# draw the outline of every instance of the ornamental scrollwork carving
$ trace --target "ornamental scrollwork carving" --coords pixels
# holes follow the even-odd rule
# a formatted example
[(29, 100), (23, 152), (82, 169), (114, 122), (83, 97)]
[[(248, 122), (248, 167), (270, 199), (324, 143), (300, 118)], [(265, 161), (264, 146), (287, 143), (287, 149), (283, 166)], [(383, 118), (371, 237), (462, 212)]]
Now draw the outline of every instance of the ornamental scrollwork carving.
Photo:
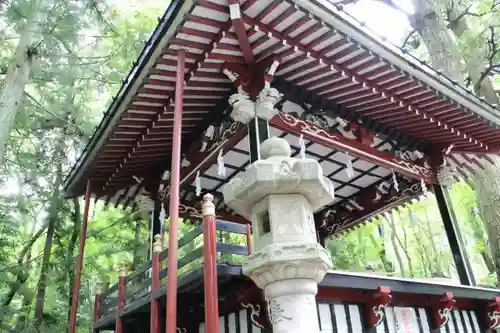
[(370, 299), (366, 306), (367, 306), (366, 317), (366, 322), (368, 327), (375, 327), (381, 324), (383, 321), (385, 313), (384, 311), (390, 302), (392, 298), (391, 293), (391, 288), (384, 286), (380, 286), (375, 293), (372, 294)]
[(191, 217), (199, 218), (203, 218), (203, 214), (202, 214), (201, 210), (183, 204), (179, 204), (179, 214)]
[(432, 307), (431, 313), (433, 321), (434, 329), (438, 329), (446, 326), (449, 321), (451, 317), (451, 312), (456, 302), (453, 296), (453, 292), (446, 292)]
[(391, 203), (405, 197), (409, 197), (417, 195), (422, 194), (422, 187), (420, 182), (405, 186), (405, 187), (401, 189), (400, 190), (397, 195), (392, 195), (383, 201), (386, 203)]
[(231, 123), (226, 122), (222, 128), (221, 126), (220, 134), (216, 136), (216, 137), (213, 143), (207, 151), (211, 151), (218, 147), (231, 137), (233, 135), (237, 132), (239, 126), (239, 122), (229, 122)]
[(299, 119), (319, 127), (326, 130), (330, 131), (330, 127), (327, 119), (325, 110), (318, 108), (314, 108), (311, 104), (307, 103), (302, 103), (301, 106), (304, 110), (300, 116)]
[(286, 321), (284, 320), (291, 321), (292, 317), (286, 315), (285, 312), (280, 303), (273, 299), (272, 300), (268, 300), (268, 315), (270, 319), (272, 325), (275, 326), (279, 324), (281, 322)]
[(251, 313), (250, 314), (250, 318), (254, 326), (258, 327), (259, 328), (264, 329), (264, 326), (259, 322), (261, 309), (259, 304), (254, 305), (250, 303), (246, 304), (245, 305), (242, 301), (241, 305), (243, 308), (250, 309)]
[(489, 303), (486, 310), (487, 318), (487, 329), (494, 331), (500, 328), (500, 297), (495, 297), (492, 302)]
[(413, 162), (401, 159), (395, 159), (394, 162), (404, 168), (415, 174), (422, 176), (428, 177), (432, 175), (432, 171), (430, 168), (413, 163)]
[(307, 132), (314, 135), (331, 139), (336, 140), (340, 139), (339, 134), (330, 132), (328, 128), (326, 129), (320, 127), (308, 122), (298, 119), (291, 115), (286, 113), (281, 112), (277, 114), (281, 120), (288, 125), (292, 127), (297, 127), (302, 132)]
[(499, 328), (500, 328), (500, 311), (491, 311), (493, 312), (488, 312), (488, 319), (490, 323), (488, 328), (491, 330), (495, 330)]

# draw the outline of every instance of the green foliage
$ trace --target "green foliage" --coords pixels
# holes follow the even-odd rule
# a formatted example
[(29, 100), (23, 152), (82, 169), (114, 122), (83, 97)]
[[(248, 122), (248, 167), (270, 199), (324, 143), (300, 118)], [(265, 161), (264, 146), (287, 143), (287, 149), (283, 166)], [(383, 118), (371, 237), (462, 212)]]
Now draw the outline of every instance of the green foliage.
[[(447, 277), (458, 281), (458, 277), (435, 198), (431, 193), (427, 198), (376, 218), (372, 223), (368, 223), (328, 241), (328, 248), (331, 252), (334, 264), (337, 269), (361, 271), (372, 271), (397, 276), (418, 278)], [(454, 212), (459, 225), (467, 254), (473, 266), (473, 271), (478, 282), (482, 284), (496, 285), (495, 277), (487, 260), (491, 260), (483, 224), (477, 212), (477, 202), (474, 190), (462, 181), (450, 187), (450, 195)], [(395, 268), (393, 272), (384, 264), (386, 260)], [(376, 232), (379, 227), (384, 228), (384, 233)], [(389, 223), (394, 218), (394, 224)], [(401, 261), (398, 260), (398, 253)], [(411, 262), (411, 268), (408, 258)]]
[[(141, 2), (140, 12), (136, 12), (127, 5), (115, 7), (117, 2), (21, 0), (4, 3), (0, 7), (0, 85), (14, 50), (27, 22), (31, 20), (37, 22), (33, 47), (37, 52), (24, 98), (19, 108), (9, 141), (5, 162), (0, 173), (0, 286), (0, 330), (27, 332), (35, 331), (33, 320), (36, 316), (35, 299), (37, 295), (43, 295), (40, 332), (66, 331), (75, 262), (80, 232), (82, 202), (63, 199), (60, 184), (81, 151), (110, 101), (128, 72), (147, 38), (157, 23), (156, 17), (166, 8), (156, 8), (147, 2)], [(82, 331), (88, 331), (92, 313), (93, 289), (98, 279), (114, 284), (117, 276), (117, 263), (125, 259), (131, 261), (134, 249), (144, 261), (147, 256), (147, 244), (135, 244), (136, 223), (141, 224), (139, 240), (147, 240), (147, 221), (117, 209), (105, 209), (100, 202), (93, 210), (89, 226), (80, 298), (79, 325)], [(46, 270), (46, 289), (40, 294), (41, 270)], [(46, 237), (49, 230), (53, 233), (51, 238)]]

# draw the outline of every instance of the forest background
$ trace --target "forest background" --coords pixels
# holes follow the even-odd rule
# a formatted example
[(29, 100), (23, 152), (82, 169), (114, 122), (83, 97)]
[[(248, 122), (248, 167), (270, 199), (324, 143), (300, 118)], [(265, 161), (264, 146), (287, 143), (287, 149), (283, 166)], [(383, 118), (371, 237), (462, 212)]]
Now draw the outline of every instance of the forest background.
[[(167, 6), (169, 1), (150, 0), (130, 3), (116, 0), (12, 0), (0, 2), (0, 332), (63, 331), (68, 319), (75, 262), (82, 217), (82, 201), (64, 199), (61, 184), (101, 118)], [(496, 0), (339, 0), (351, 14), (397, 45), (493, 103), (498, 103), (500, 59), (500, 2)], [(434, 196), (429, 193), (426, 198), (402, 208), (382, 215), (352, 231), (329, 240), (327, 245), (337, 269), (374, 272), (409, 278), (443, 277), (458, 281), (457, 275)], [(116, 283), (117, 264), (126, 258), (134, 268), (146, 260), (148, 245), (148, 219), (99, 204), (92, 206), (80, 299), (79, 326), (82, 332), (87, 331), (91, 320), (94, 288), (97, 282)], [(474, 176), (473, 181), (457, 183), (450, 188), (450, 198), (478, 284), (493, 286), (498, 285), (500, 274), (500, 172), (493, 166)], [(190, 229), (183, 224), (181, 233)], [(382, 18), (393, 17), (390, 23)]]

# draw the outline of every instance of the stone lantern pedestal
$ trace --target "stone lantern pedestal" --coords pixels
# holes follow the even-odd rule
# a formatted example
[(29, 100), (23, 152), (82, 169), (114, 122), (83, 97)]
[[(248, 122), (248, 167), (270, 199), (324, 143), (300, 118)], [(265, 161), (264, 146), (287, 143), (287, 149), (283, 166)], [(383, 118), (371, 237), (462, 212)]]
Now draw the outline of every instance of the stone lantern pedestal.
[(331, 181), (324, 177), (321, 167), (316, 160), (291, 158), (291, 148), (286, 140), (275, 137), (267, 140), (261, 144), (261, 159), (253, 163), (244, 174), (242, 178), (234, 179), (224, 187), (223, 192), (226, 204), (241, 215), (251, 219), (253, 228), (254, 252), (243, 265), (243, 272), (251, 278), (264, 291), (269, 304), (269, 311), (274, 333), (315, 333), (319, 331), (316, 303), (317, 285), (332, 266), (330, 255), (317, 241), (313, 213), (334, 200), (334, 190)]

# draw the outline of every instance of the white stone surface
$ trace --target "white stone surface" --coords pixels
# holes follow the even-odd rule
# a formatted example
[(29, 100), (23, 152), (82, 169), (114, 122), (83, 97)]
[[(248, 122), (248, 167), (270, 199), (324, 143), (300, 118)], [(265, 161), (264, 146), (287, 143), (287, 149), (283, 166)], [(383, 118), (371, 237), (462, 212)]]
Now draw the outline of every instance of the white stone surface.
[(248, 124), (255, 116), (255, 107), (254, 103), (250, 100), (248, 95), (243, 93), (237, 93), (230, 96), (229, 100), (229, 104), (232, 105), (233, 109), (232, 113), (230, 115), (233, 120), (241, 123)]
[(309, 201), (312, 210), (315, 211), (333, 202), (334, 198), (334, 188), (330, 180), (323, 176), (322, 168), (316, 160), (291, 158), (291, 147), (285, 139), (274, 137), (262, 143), (260, 151), (262, 159), (255, 162), (247, 169), (242, 178), (233, 178), (223, 189), (224, 198), (227, 205), (243, 216), (251, 219), (251, 208), (259, 201), (267, 196), (277, 194), (301, 194)]
[(317, 292), (317, 285), (332, 266), (329, 252), (317, 243), (313, 212), (332, 202), (334, 198), (334, 190), (331, 181), (324, 177), (321, 167), (317, 161), (312, 159), (299, 159), (291, 157), (291, 148), (286, 140), (277, 137), (266, 140), (261, 146), (261, 160), (254, 162), (247, 170), (240, 179), (233, 179), (223, 189), (224, 198), (227, 205), (241, 215), (251, 218), (253, 229), (254, 251), (243, 264), (243, 273), (249, 276), (264, 292), (269, 303), (269, 311), (274, 333), (310, 332), (315, 333), (319, 332), (318, 317), (315, 296)]
[(299, 333), (306, 332), (319, 332), (319, 326), (317, 312), (316, 302), (314, 294), (307, 294), (293, 293), (291, 294), (277, 296), (271, 299), (269, 303), (269, 310), (270, 320), (273, 326), (273, 332), (295, 332)]
[(235, 121), (247, 124), (256, 117), (267, 120), (269, 120), (279, 112), (274, 107), (280, 100), (282, 96), (277, 89), (266, 86), (266, 87), (262, 89), (257, 98), (256, 102), (254, 103), (245, 92), (240, 90), (239, 92), (230, 96), (229, 103), (233, 108), (233, 110), (230, 116)]
[(275, 115), (280, 112), (273, 107), (281, 100), (282, 96), (277, 89), (269, 87), (264, 87), (261, 91), (258, 96), (255, 104), (256, 116), (262, 119), (269, 120)]

